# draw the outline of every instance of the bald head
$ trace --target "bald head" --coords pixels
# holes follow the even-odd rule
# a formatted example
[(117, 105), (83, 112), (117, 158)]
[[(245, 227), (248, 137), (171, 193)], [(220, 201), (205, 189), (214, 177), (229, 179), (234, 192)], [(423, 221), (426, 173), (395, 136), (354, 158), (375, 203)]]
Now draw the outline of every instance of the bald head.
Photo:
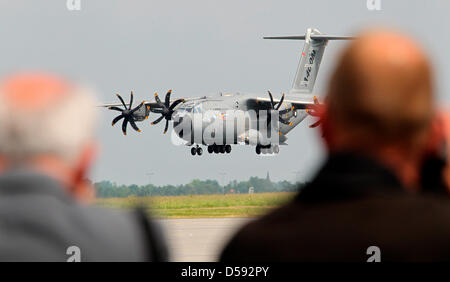
[(34, 111), (38, 111), (66, 97), (71, 90), (72, 87), (69, 83), (62, 79), (48, 74), (34, 73), (24, 73), (5, 78), (0, 86), (0, 93), (2, 93), (4, 101), (9, 107), (13, 107), (15, 110)]
[(333, 134), (334, 140), (339, 140), (337, 146), (354, 146), (356, 141), (360, 146), (382, 146), (386, 144), (401, 144), (405, 146), (414, 146), (420, 143), (429, 128), (434, 111), (433, 106), (433, 93), (431, 69), (427, 59), (423, 52), (414, 41), (403, 35), (385, 30), (374, 30), (361, 35), (344, 51), (330, 82), (327, 100), (329, 120), (335, 129)]
[(43, 73), (22, 73), (9, 76), (0, 81), (0, 119), (2, 123), (0, 127), (0, 156), (15, 163), (24, 161), (40, 156), (52, 156), (71, 163), (78, 158), (84, 146), (92, 141), (95, 118), (95, 104), (93, 95), (89, 91), (69, 82), (63, 78), (54, 75)]

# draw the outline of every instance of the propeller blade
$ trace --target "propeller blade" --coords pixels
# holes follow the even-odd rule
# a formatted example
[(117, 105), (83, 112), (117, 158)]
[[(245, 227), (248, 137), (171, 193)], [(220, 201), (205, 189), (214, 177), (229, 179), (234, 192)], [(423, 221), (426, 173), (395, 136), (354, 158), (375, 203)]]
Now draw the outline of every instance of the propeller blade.
[(279, 121), (284, 124), (288, 125), (292, 125), (292, 122), (290, 122), (280, 117), (279, 116)]
[(129, 119), (125, 118), (122, 124), (122, 130), (124, 135), (128, 134), (126, 132), (127, 125), (128, 123), (128, 120)]
[(165, 103), (166, 107), (169, 107), (170, 103), (170, 98), (172, 90), (170, 89), (166, 94), (165, 99)]
[(158, 105), (160, 105), (162, 108), (164, 104), (162, 103), (157, 93), (155, 93), (155, 99)]
[(123, 118), (125, 117), (121, 114), (121, 115), (118, 116), (114, 118), (112, 122), (112, 126), (114, 126), (117, 122)]
[(159, 117), (159, 118), (152, 122), (150, 123), (153, 125), (154, 125), (160, 122), (164, 117), (165, 116), (163, 116)]
[(274, 109), (275, 105), (273, 99), (272, 93), (269, 91), (268, 92), (270, 98), (272, 109)]
[(113, 110), (122, 112), (123, 110), (123, 109), (113, 106), (107, 108), (110, 110)]
[(130, 110), (132, 106), (133, 100), (133, 91), (131, 91), (130, 94), (130, 102), (128, 110), (129, 109)]
[(279, 114), (282, 115), (290, 112), (295, 109), (295, 106), (290, 107), (292, 108), (286, 109), (279, 111)]
[(317, 97), (318, 96), (314, 96), (313, 98), (314, 104), (319, 105), (320, 105), (319, 101)]
[(282, 97), (276, 108), (277, 111), (281, 106), (284, 100), (285, 96), (284, 92), (282, 95)]
[(118, 94), (115, 95), (118, 97), (125, 108), (126, 110), (127, 107), (122, 97)]
[(168, 130), (169, 122), (170, 121), (166, 120), (165, 128), (163, 133), (166, 134), (167, 130)]
[(316, 109), (314, 109), (311, 105), (310, 108), (306, 109), (306, 113), (307, 113), (312, 116), (315, 117), (320, 117), (320, 115)]
[(309, 126), (310, 128), (314, 128), (318, 126), (323, 122), (319, 119), (319, 120)]
[(179, 99), (177, 100), (170, 105), (169, 110), (171, 111), (179, 104), (185, 101), (184, 99)]
[(139, 105), (132, 110), (131, 109), (131, 114), (132, 114), (138, 110), (143, 106), (145, 102), (143, 100)]
[(322, 113), (323, 115), (325, 105), (324, 104), (320, 104), (319, 101), (315, 95), (313, 99), (314, 102), (315, 103), (307, 106), (306, 113), (314, 117), (321, 117)]
[(140, 132), (142, 131), (137, 127), (137, 126), (133, 119), (131, 119), (129, 120), (130, 124), (135, 131)]

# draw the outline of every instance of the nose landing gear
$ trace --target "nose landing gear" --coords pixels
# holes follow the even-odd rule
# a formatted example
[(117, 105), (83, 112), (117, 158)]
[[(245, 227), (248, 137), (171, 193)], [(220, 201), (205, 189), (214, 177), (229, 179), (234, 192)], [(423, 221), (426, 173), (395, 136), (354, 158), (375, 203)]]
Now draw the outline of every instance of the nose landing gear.
[(197, 145), (195, 146), (197, 147), (192, 147), (191, 150), (191, 155), (194, 155), (192, 156), (196, 155), (201, 156), (203, 153), (203, 149)]

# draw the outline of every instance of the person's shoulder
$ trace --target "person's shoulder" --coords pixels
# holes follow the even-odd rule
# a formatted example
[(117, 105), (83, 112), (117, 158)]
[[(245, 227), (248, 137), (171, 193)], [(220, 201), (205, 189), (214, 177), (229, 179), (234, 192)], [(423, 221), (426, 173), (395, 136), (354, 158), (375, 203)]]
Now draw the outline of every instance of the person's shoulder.
[(136, 227), (137, 225), (136, 215), (134, 210), (115, 209), (111, 209), (89, 204), (78, 204), (73, 207), (73, 212), (78, 214), (84, 218), (89, 225), (91, 223), (97, 227), (114, 228), (132, 227)]
[[(221, 255), (221, 261), (260, 261), (265, 260), (266, 255), (270, 253), (272, 256), (276, 256), (276, 247), (273, 243), (283, 239), (287, 232), (293, 229), (296, 216), (301, 208), (301, 206), (293, 200), (285, 205), (272, 211), (258, 219), (252, 220), (238, 231), (227, 244)], [(242, 256), (243, 252), (246, 256)]]
[[(380, 195), (336, 201), (326, 201), (310, 203), (296, 199), (258, 219), (252, 221), (236, 233), (224, 249), (221, 257), (222, 261), (236, 262), (243, 261), (253, 262), (260, 261), (278, 261), (310, 259), (315, 255), (312, 246), (325, 241), (337, 251), (344, 243), (350, 246), (357, 246), (359, 241), (366, 245), (365, 239), (356, 234), (367, 234), (367, 230), (371, 230), (371, 238), (385, 238), (385, 242), (404, 246), (406, 241), (415, 244), (431, 244), (429, 249), (446, 245), (450, 234), (450, 199), (443, 196), (401, 193), (386, 195)], [(322, 230), (334, 230), (323, 234)], [(354, 232), (345, 231), (350, 227)]]
[(412, 213), (416, 213), (425, 215), (433, 213), (437, 218), (446, 218), (450, 217), (450, 197), (446, 195), (431, 193), (396, 193), (398, 194), (381, 195), (365, 198), (361, 200), (363, 203), (372, 202), (374, 206), (378, 205), (390, 210), (393, 209), (400, 211), (406, 210)]
[(446, 223), (446, 225), (450, 227), (450, 197), (445, 195), (429, 193), (425, 193), (427, 194), (413, 195), (407, 197), (403, 197), (399, 202), (400, 204), (396, 207), (399, 209), (401, 208), (406, 210), (410, 210), (412, 214), (421, 215), (418, 219), (430, 217), (438, 221), (442, 221)]
[(108, 256), (101, 256), (108, 260), (158, 260), (167, 261), (167, 252), (162, 229), (158, 223), (150, 218), (145, 211), (140, 209), (124, 210), (108, 209), (101, 207), (89, 205), (78, 205), (75, 212), (79, 218), (79, 227), (83, 229), (85, 234), (91, 234), (90, 239), (92, 243), (90, 247), (102, 251), (107, 250)]
[(258, 219), (250, 222), (243, 230), (250, 233), (254, 232), (258, 232), (262, 229), (267, 229), (268, 227), (281, 228), (289, 228), (289, 226), (292, 222), (295, 217), (298, 216), (299, 211), (304, 207), (295, 200), (291, 200), (291, 201), (282, 206), (276, 208), (272, 210)]
[[(40, 254), (47, 257), (51, 250), (58, 249), (64, 249), (70, 246), (78, 246), (81, 250), (84, 260), (98, 260), (102, 261), (119, 260), (133, 261), (154, 260), (157, 256), (163, 260), (167, 259), (164, 241), (161, 228), (143, 211), (106, 208), (94, 205), (83, 204), (73, 198), (61, 184), (49, 177), (32, 171), (24, 170), (14, 170), (0, 176), (0, 219), (8, 219), (3, 229), (20, 229), (29, 245), (40, 239), (39, 245), (44, 247)], [(17, 241), (17, 237), (7, 238), (11, 244)], [(42, 230), (45, 230), (45, 236), (41, 236)]]

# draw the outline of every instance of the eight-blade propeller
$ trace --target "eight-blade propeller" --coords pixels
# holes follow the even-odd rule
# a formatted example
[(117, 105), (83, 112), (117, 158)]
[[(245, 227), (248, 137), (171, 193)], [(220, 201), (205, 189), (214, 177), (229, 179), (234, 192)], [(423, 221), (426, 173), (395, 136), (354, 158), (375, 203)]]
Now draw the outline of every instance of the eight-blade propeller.
[(164, 118), (166, 119), (166, 122), (164, 130), (164, 134), (167, 132), (169, 124), (169, 120), (173, 119), (172, 118), (172, 114), (174, 113), (174, 108), (179, 104), (185, 101), (184, 99), (180, 99), (176, 100), (171, 104), (170, 103), (170, 97), (172, 90), (169, 90), (166, 95), (164, 103), (159, 98), (157, 93), (155, 93), (155, 99), (159, 107), (157, 108), (153, 108), (152, 111), (156, 113), (160, 113), (162, 115), (161, 116), (150, 124), (154, 125), (158, 123)]
[(138, 106), (133, 109), (131, 109), (133, 101), (133, 93), (131, 90), (130, 96), (130, 100), (128, 108), (123, 99), (119, 94), (116, 94), (119, 99), (124, 107), (124, 109), (114, 106), (108, 107), (108, 109), (117, 111), (121, 112), (121, 114), (113, 119), (112, 124), (113, 127), (119, 120), (124, 119), (122, 123), (122, 131), (125, 136), (126, 134), (127, 124), (130, 123), (133, 129), (139, 132), (141, 132), (141, 131), (137, 126), (133, 114), (138, 110), (144, 105), (144, 102), (140, 103)]
[[(278, 111), (280, 107), (281, 107), (285, 97), (285, 94), (283, 93), (281, 98), (279, 102), (277, 103), (274, 102), (272, 94), (269, 90), (268, 92), (271, 103), (270, 102), (271, 108), (272, 110), (276, 110)], [(280, 122), (287, 125), (292, 125), (292, 122), (290, 122), (282, 117), (282, 115), (283, 115), (290, 112), (294, 109), (294, 106), (291, 107), (280, 111), (279, 112), (279, 122)], [(268, 120), (268, 123), (270, 123), (270, 120)]]

